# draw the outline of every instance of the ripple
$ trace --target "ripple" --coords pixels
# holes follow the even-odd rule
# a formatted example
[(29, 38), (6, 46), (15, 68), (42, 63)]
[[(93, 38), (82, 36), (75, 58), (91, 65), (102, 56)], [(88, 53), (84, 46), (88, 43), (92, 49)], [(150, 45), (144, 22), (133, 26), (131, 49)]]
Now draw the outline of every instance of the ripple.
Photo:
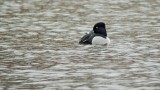
[[(0, 65), (1, 81), (0, 89), (45, 89), (49, 90), (58, 89), (64, 90), (68, 89), (85, 90), (95, 89), (99, 90), (108, 89), (136, 90), (147, 89), (152, 90), (159, 89), (160, 83), (159, 73), (160, 69), (159, 59), (160, 57), (160, 48), (159, 33), (160, 25), (159, 21), (160, 17), (159, 4), (160, 4), (159, 0), (150, 1), (140, 0), (130, 1), (132, 0), (108, 0), (107, 2), (104, 0), (99, 1), (95, 0), (83, 0), (79, 2), (73, 0), (69, 1), (35, 0), (34, 1), (30, 0), (26, 1), (20, 0), (7, 1), (2, 0), (0, 3), (1, 4), (0, 23)], [(104, 46), (78, 45), (79, 38), (86, 33), (90, 31), (95, 23), (103, 20), (106, 24), (108, 35), (111, 39), (111, 43), (109, 47)]]

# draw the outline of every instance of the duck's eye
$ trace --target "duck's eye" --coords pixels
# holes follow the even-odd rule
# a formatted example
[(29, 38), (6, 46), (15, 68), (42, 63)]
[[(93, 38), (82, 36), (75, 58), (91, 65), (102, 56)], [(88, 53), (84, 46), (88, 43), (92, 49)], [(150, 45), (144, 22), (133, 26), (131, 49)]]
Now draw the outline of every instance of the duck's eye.
[(98, 27), (95, 28), (98, 29)]

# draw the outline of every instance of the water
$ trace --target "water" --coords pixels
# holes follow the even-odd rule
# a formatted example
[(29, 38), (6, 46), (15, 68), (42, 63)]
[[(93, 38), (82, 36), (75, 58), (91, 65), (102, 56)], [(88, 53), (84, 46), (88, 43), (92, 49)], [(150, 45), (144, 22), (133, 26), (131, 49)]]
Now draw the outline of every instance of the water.
[[(79, 1), (71, 0), (1, 0), (0, 3), (0, 72), (0, 90), (66, 90), (160, 90), (160, 0), (83, 0)], [(93, 25), (101, 20), (106, 23), (108, 34), (111, 40), (111, 43), (109, 47), (103, 46), (87, 46), (79, 45), (78, 42), (81, 37), (92, 29)]]

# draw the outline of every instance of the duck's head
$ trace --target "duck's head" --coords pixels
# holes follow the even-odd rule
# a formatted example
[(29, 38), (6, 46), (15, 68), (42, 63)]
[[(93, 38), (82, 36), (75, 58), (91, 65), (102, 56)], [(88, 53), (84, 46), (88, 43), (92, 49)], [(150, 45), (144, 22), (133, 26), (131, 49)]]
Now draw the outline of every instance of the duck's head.
[(95, 24), (93, 28), (94, 33), (99, 34), (103, 34), (101, 35), (107, 36), (107, 31), (106, 30), (105, 23), (101, 22), (99, 22)]

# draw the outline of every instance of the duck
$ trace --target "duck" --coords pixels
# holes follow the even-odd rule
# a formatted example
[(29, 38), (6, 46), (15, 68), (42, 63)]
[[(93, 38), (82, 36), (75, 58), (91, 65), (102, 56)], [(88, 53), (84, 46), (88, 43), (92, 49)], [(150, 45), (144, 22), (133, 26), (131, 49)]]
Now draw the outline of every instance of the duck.
[(97, 23), (93, 26), (93, 30), (92, 30), (88, 33), (87, 33), (80, 39), (79, 44), (84, 45), (109, 45), (110, 43), (110, 39), (107, 34), (106, 27), (105, 23), (103, 22), (99, 22)]

